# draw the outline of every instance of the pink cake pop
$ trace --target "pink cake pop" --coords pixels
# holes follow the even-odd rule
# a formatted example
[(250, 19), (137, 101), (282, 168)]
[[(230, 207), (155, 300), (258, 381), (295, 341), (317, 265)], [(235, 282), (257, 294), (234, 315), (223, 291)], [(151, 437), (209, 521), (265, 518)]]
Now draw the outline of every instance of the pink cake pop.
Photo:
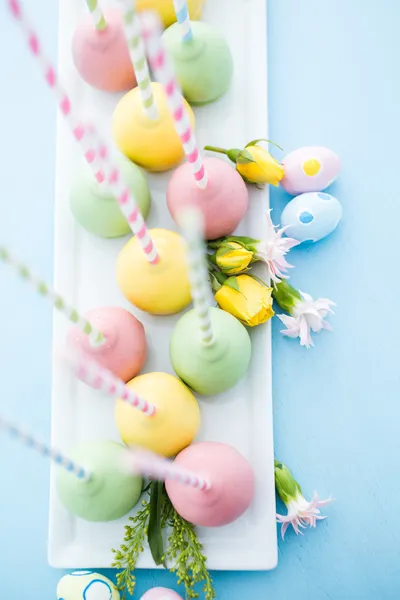
[(101, 307), (89, 311), (86, 315), (91, 324), (105, 336), (106, 340), (103, 344), (94, 346), (88, 337), (80, 328), (74, 327), (69, 331), (68, 341), (71, 346), (79, 349), (83, 354), (92, 356), (102, 366), (108, 369), (117, 377), (127, 382), (138, 375), (146, 359), (147, 349), (144, 327), (133, 315), (123, 308), (115, 307)]
[(136, 80), (129, 53), (124, 33), (122, 15), (119, 9), (113, 8), (104, 11), (103, 28), (97, 28), (93, 20), (93, 14), (86, 16), (78, 25), (73, 36), (72, 47), (73, 60), (77, 70), (86, 83), (100, 90), (111, 92), (126, 91), (136, 86)]
[(181, 596), (174, 591), (170, 589), (162, 587), (156, 587), (149, 590), (142, 596), (140, 600), (183, 600)]
[(205, 237), (210, 240), (229, 235), (234, 231), (243, 217), (248, 207), (248, 193), (247, 188), (242, 178), (233, 167), (223, 160), (212, 157), (208, 157), (203, 160), (208, 177), (208, 183), (204, 190), (196, 184), (190, 163), (186, 163), (177, 168), (170, 179), (167, 189), (167, 205), (172, 216), (176, 222), (180, 212), (183, 207), (194, 204), (200, 208), (203, 213), (205, 222)]

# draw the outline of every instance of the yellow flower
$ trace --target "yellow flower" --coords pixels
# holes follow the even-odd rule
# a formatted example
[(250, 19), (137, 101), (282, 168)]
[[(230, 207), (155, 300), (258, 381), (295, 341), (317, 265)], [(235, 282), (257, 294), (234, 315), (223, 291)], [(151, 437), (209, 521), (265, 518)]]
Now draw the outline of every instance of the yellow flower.
[(215, 298), (221, 308), (234, 316), (244, 324), (250, 327), (256, 326), (269, 320), (274, 314), (272, 307), (272, 289), (260, 283), (260, 282), (248, 275), (239, 275), (235, 279), (239, 288), (239, 292), (225, 283), (215, 294)]
[(237, 159), (236, 168), (240, 175), (248, 182), (258, 184), (269, 184), (277, 186), (285, 174), (282, 165), (263, 147), (256, 145), (246, 147), (247, 152), (251, 155), (254, 162), (247, 161), (242, 163), (240, 157)]
[(253, 258), (253, 253), (245, 248), (240, 244), (236, 242), (230, 242), (219, 248), (215, 254), (215, 261), (220, 270), (227, 275), (234, 275), (246, 271)]

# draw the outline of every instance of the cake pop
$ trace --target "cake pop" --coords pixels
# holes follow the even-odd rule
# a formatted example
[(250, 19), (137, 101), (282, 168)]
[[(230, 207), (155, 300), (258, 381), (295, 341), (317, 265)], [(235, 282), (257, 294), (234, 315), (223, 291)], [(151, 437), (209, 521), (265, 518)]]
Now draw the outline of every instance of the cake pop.
[(0, 246), (0, 260), (13, 267), (24, 280), (30, 283), (39, 294), (49, 300), (53, 307), (65, 315), (68, 320), (75, 325), (69, 333), (68, 341), (74, 348), (79, 348), (86, 353), (96, 357), (103, 366), (109, 369), (126, 381), (136, 375), (141, 369), (146, 357), (146, 340), (143, 326), (134, 316), (124, 309), (116, 307), (110, 307), (94, 309), (88, 313), (88, 318), (80, 315), (77, 309), (68, 304), (51, 286), (34, 275), (27, 266), (14, 256), (5, 248)]
[(68, 334), (68, 341), (71, 346), (96, 359), (101, 366), (108, 369), (117, 377), (126, 382), (136, 376), (141, 370), (146, 359), (147, 351), (146, 337), (143, 325), (128, 311), (119, 307), (100, 307), (89, 311), (86, 316), (90, 321), (105, 336), (106, 342), (100, 345), (91, 345), (87, 336), (77, 327), (73, 327)]
[(173, 462), (164, 459), (142, 450), (130, 451), (124, 458), (127, 472), (140, 473), (145, 476), (164, 481), (167, 493), (176, 511), (186, 520), (197, 526), (215, 527), (229, 524), (239, 518), (249, 507), (254, 496), (254, 473), (248, 461), (235, 449), (227, 444), (215, 442), (201, 442), (193, 444), (180, 452)]
[[(173, 0), (136, 0), (136, 6), (138, 11), (142, 11), (153, 10), (157, 11), (165, 27), (167, 27), (173, 23), (176, 19)], [(191, 20), (200, 19), (203, 6), (204, 6), (205, 0), (187, 0), (188, 8)]]
[(117, 282), (122, 292), (127, 299), (141, 310), (152, 314), (163, 315), (173, 314), (179, 312), (189, 304), (191, 300), (190, 286), (188, 277), (183, 240), (177, 233), (162, 229), (152, 229), (151, 234), (159, 254), (160, 259), (156, 265), (150, 265), (141, 251), (137, 238), (132, 238), (124, 247), (117, 258)]
[[(78, 223), (88, 231), (100, 237), (109, 238), (124, 236), (130, 232), (130, 226), (120, 209), (113, 194), (105, 183), (99, 183), (86, 163), (77, 173), (73, 181), (70, 193), (70, 208)], [(132, 195), (136, 198), (142, 216), (145, 220), (149, 214), (151, 200), (149, 187), (145, 177), (140, 168), (121, 155), (116, 161), (120, 169), (121, 174)]]
[(103, 15), (96, 5), (96, 13), (101, 15), (96, 24), (93, 19), (93, 15), (87, 15), (78, 25), (73, 36), (72, 47), (73, 60), (76, 68), (84, 81), (95, 88), (109, 92), (118, 92), (128, 90), (136, 86), (136, 80), (123, 30), (123, 25), (121, 11), (116, 8), (107, 9)]
[(212, 102), (221, 97), (227, 90), (231, 82), (233, 71), (233, 59), (228, 45), (225, 39), (214, 27), (202, 22), (190, 22), (190, 35), (183, 39), (181, 23), (174, 23), (164, 32), (163, 37), (166, 47), (173, 60), (176, 74), (184, 96), (192, 104), (204, 104)]
[(140, 600), (183, 600), (181, 596), (174, 591), (163, 587), (157, 587), (149, 590), (142, 596)]
[(210, 290), (203, 243), (201, 234), (202, 226), (202, 215), (198, 209), (190, 208), (181, 212), (179, 219), (183, 233), (187, 241), (187, 256), (194, 308), (181, 317), (174, 328), (170, 342), (170, 357), (172, 366), (179, 377), (195, 392), (205, 395), (217, 394), (234, 386), (246, 373), (251, 357), (251, 342), (245, 327), (234, 317), (218, 308), (209, 307), (208, 299)]
[(194, 179), (190, 164), (186, 163), (177, 168), (171, 176), (167, 189), (167, 205), (172, 217), (176, 221), (181, 210), (186, 206), (194, 205), (200, 208), (203, 214), (205, 222), (204, 234), (206, 239), (210, 240), (229, 235), (235, 230), (246, 212), (249, 200), (247, 188), (243, 180), (234, 168), (223, 160), (212, 157), (206, 157), (203, 161), (208, 178), (208, 182), (205, 189), (201, 189)]
[(57, 586), (57, 600), (120, 600), (120, 595), (112, 581), (103, 575), (89, 570), (83, 571), (74, 571), (62, 577)]
[(130, 511), (139, 500), (142, 490), (142, 477), (126, 474), (120, 467), (121, 460), (125, 449), (123, 445), (115, 442), (107, 441), (83, 442), (77, 446), (69, 453), (72, 459), (84, 465), (91, 473), (89, 480), (83, 481), (64, 469), (58, 469), (56, 486), (59, 497), (64, 506), (73, 514), (87, 521), (100, 522), (110, 521), (118, 519)]
[[(184, 154), (179, 136), (174, 127), (174, 121), (167, 108), (167, 102), (165, 93), (160, 85), (151, 83), (146, 55), (141, 35), (141, 27), (137, 13), (127, 4), (124, 16), (124, 27), (131, 58), (135, 71), (138, 83), (138, 87), (125, 95), (118, 104), (114, 112), (112, 120), (112, 129), (115, 142), (120, 151), (136, 163), (149, 170), (156, 171), (162, 171), (170, 169), (180, 163), (183, 158)], [(191, 113), (192, 122), (194, 117), (188, 104), (185, 109)]]
[(121, 399), (117, 400), (115, 409), (116, 423), (122, 440), (125, 444), (141, 446), (159, 454), (170, 457), (176, 454), (191, 443), (197, 433), (200, 423), (200, 413), (197, 400), (187, 387), (177, 377), (164, 373), (148, 373), (137, 377), (128, 383), (126, 387), (156, 406), (156, 415), (149, 417), (135, 410)]

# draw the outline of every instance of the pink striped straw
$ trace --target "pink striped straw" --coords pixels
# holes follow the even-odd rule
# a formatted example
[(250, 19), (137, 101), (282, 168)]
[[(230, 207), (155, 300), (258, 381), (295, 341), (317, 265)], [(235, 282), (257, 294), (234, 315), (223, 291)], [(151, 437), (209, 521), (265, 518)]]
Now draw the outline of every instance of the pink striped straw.
[[(47, 83), (54, 93), (59, 107), (69, 126), (75, 139), (79, 144), (86, 160), (99, 183), (105, 182), (114, 195), (124, 216), (127, 220), (133, 233), (137, 237), (141, 247), (148, 261), (155, 266), (159, 260), (159, 256), (137, 204), (129, 189), (127, 188), (119, 171), (110, 161), (108, 148), (100, 138), (94, 127), (83, 125), (72, 110), (71, 100), (59, 82), (57, 72), (42, 52), (40, 41), (37, 34), (31, 27), (23, 12), (20, 0), (7, 0), (8, 8), (19, 24), (27, 39), (31, 52), (41, 65)], [(104, 166), (107, 170), (105, 173)]]
[(161, 481), (174, 480), (199, 490), (206, 491), (211, 488), (211, 483), (204, 478), (175, 464), (174, 462), (159, 456), (146, 450), (140, 449), (132, 449), (127, 452), (125, 459), (127, 469), (135, 473), (139, 473), (150, 478)]
[(142, 33), (146, 46), (150, 64), (157, 78), (164, 88), (167, 98), (168, 105), (174, 120), (175, 129), (180, 137), (186, 157), (193, 170), (195, 180), (197, 184), (201, 189), (205, 189), (208, 183), (208, 179), (201, 154), (195, 138), (184, 103), (181, 90), (174, 73), (173, 66), (165, 49), (161, 34), (161, 24), (160, 20), (156, 14), (151, 13), (143, 16), (142, 21)]
[(94, 359), (79, 352), (72, 352), (70, 351), (66, 353), (65, 358), (71, 366), (75, 375), (84, 382), (94, 388), (99, 389), (108, 395), (116, 399), (121, 399), (147, 416), (154, 416), (156, 413), (156, 406), (147, 402), (147, 401), (138, 395), (121, 380), (116, 377), (112, 372), (102, 366)]

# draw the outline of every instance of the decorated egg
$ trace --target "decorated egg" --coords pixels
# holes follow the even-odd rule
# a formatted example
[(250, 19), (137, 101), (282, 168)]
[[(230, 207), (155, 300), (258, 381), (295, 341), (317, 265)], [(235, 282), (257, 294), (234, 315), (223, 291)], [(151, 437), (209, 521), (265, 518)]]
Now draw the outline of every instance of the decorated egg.
[(61, 578), (57, 587), (57, 600), (120, 600), (120, 595), (112, 582), (107, 578), (101, 574), (85, 570), (87, 571), (76, 571)]
[(298, 195), (289, 202), (284, 209), (281, 216), (281, 226), (287, 228), (284, 233), (289, 237), (293, 238), (301, 242), (307, 241), (311, 241), (315, 242), (329, 235), (337, 226), (342, 216), (342, 207), (339, 201), (330, 194), (318, 192), (311, 192)]
[(284, 176), (280, 183), (283, 189), (290, 194), (295, 195), (310, 192), (319, 192), (324, 190), (333, 183), (339, 174), (341, 166), (339, 157), (331, 150), (325, 147), (313, 146), (308, 147), (303, 147), (290, 153), (284, 158), (282, 162), (284, 169)]
[(142, 596), (141, 600), (182, 600), (182, 597), (172, 590), (165, 588), (161, 587), (157, 587), (151, 589)]

